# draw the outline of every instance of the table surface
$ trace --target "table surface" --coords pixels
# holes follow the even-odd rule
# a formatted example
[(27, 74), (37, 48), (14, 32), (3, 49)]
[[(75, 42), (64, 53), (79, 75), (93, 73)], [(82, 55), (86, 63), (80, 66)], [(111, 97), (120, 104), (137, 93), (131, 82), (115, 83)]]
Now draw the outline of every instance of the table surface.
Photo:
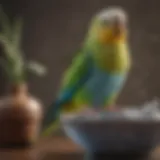
[(53, 138), (48, 138), (42, 139), (36, 144), (32, 148), (26, 149), (14, 149), (16, 150), (10, 149), (6, 149), (0, 150), (0, 160), (46, 160), (55, 159), (61, 160), (70, 159), (70, 157), (75, 159), (75, 158), (75, 156), (77, 157), (76, 159), (79, 160), (83, 159), (83, 156), (84, 150), (80, 147), (73, 143), (70, 139), (62, 137), (51, 137)]
[[(62, 137), (51, 137), (53, 138), (48, 138), (40, 140), (35, 146), (29, 149), (5, 150), (1, 150), (0, 153), (0, 160), (83, 160), (84, 158), (84, 149), (72, 142), (70, 139)], [(130, 155), (129, 160), (135, 159), (133, 160), (145, 160), (149, 158), (139, 158), (131, 156)], [(114, 160), (118, 158), (108, 156), (108, 160), (114, 159)], [(125, 157), (123, 157), (123, 160), (125, 160)], [(128, 160), (128, 157), (126, 157), (126, 160)]]

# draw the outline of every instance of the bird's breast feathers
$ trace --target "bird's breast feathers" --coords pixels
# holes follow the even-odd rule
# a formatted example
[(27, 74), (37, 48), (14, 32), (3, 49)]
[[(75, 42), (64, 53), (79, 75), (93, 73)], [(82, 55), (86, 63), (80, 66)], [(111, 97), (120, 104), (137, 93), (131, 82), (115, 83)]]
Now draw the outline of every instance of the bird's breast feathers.
[(131, 60), (129, 51), (126, 45), (124, 44), (120, 44), (116, 46), (109, 46), (106, 48), (100, 47), (99, 49), (95, 50), (94, 49), (95, 55), (95, 62), (100, 68), (112, 73), (116, 73), (127, 72), (130, 68), (131, 64)]

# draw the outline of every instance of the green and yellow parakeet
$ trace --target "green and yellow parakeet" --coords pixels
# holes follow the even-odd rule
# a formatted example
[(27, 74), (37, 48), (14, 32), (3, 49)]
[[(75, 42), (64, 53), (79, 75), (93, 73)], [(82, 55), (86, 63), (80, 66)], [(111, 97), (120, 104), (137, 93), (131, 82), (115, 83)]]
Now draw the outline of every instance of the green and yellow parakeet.
[(93, 17), (87, 36), (81, 50), (78, 51), (76, 57), (74, 58), (72, 63), (65, 73), (64, 76), (60, 92), (56, 101), (49, 109), (44, 120), (45, 125), (45, 129), (43, 133), (46, 135), (51, 132), (60, 116), (60, 113), (65, 112), (72, 112), (81, 111), (85, 106), (96, 108), (110, 107), (110, 106), (114, 105), (115, 101), (121, 90), (127, 77), (131, 64), (131, 60), (127, 42), (128, 42), (127, 38), (128, 36), (127, 23), (128, 19), (126, 14), (123, 9), (117, 8), (109, 8), (103, 10), (99, 13)]

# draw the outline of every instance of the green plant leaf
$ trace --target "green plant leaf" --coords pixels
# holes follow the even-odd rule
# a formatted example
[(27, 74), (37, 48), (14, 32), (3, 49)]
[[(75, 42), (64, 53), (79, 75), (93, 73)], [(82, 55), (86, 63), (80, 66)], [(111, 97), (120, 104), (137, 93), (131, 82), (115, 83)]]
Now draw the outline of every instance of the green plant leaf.
[(8, 41), (6, 37), (4, 37), (6, 36), (1, 33), (0, 36), (0, 44), (1, 42), (4, 46), (7, 42), (8, 44)]
[(44, 76), (47, 72), (46, 68), (40, 64), (34, 61), (30, 61), (27, 65), (27, 70), (33, 73), (35, 73), (40, 76)]
[(0, 43), (2, 44), (5, 56), (8, 62), (12, 62), (11, 61), (13, 62), (13, 59), (18, 59), (18, 57), (16, 53), (18, 51), (15, 51), (15, 49), (11, 43), (5, 36), (1, 35), (0, 36)]
[(0, 65), (5, 71), (8, 77), (11, 78), (13, 73), (12, 74), (12, 70), (10, 70), (10, 68), (7, 62), (4, 58), (0, 58)]
[(2, 5), (0, 5), (0, 23), (3, 35), (4, 34), (8, 39), (10, 37), (10, 33), (11, 31), (9, 18), (7, 16), (4, 12), (2, 8)]
[(14, 45), (16, 46), (14, 47), (20, 47), (22, 35), (23, 23), (23, 21), (21, 17), (18, 18), (17, 19), (16, 17), (15, 22), (13, 26), (12, 40)]
[(47, 72), (45, 67), (38, 63), (32, 61), (27, 64), (25, 63), (23, 55), (23, 51), (21, 48), (21, 36), (23, 27), (23, 23), (22, 18), (16, 18), (13, 23), (13, 25), (12, 26), (9, 17), (4, 13), (1, 4), (0, 6), (0, 26), (2, 30), (1, 29), (0, 38), (0, 42), (3, 46), (5, 57), (5, 62), (4, 60), (0, 60), (0, 64), (3, 66), (6, 71), (8, 75), (9, 80), (13, 83), (20, 83), (23, 81), (25, 81), (28, 76), (28, 72), (30, 72), (36, 74), (40, 76), (44, 76), (46, 73)]

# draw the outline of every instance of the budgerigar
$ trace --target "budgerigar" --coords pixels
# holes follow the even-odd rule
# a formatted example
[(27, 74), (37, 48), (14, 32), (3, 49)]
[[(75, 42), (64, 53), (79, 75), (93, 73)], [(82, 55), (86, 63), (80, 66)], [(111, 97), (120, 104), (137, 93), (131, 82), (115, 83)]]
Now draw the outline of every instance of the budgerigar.
[(128, 41), (128, 29), (127, 25), (128, 21), (128, 17), (123, 9), (116, 7), (111, 7), (103, 10), (93, 17), (89, 30), (84, 43), (82, 47), (78, 52), (72, 63), (65, 73), (64, 75), (60, 92), (56, 101), (49, 109), (44, 120), (45, 125), (45, 129), (43, 133), (46, 135), (51, 132), (54, 127), (55, 122), (59, 119), (60, 114), (64, 111), (65, 112), (72, 112), (81, 111), (85, 106), (96, 108), (100, 108), (113, 106), (126, 80), (131, 64), (131, 57), (129, 52)]

